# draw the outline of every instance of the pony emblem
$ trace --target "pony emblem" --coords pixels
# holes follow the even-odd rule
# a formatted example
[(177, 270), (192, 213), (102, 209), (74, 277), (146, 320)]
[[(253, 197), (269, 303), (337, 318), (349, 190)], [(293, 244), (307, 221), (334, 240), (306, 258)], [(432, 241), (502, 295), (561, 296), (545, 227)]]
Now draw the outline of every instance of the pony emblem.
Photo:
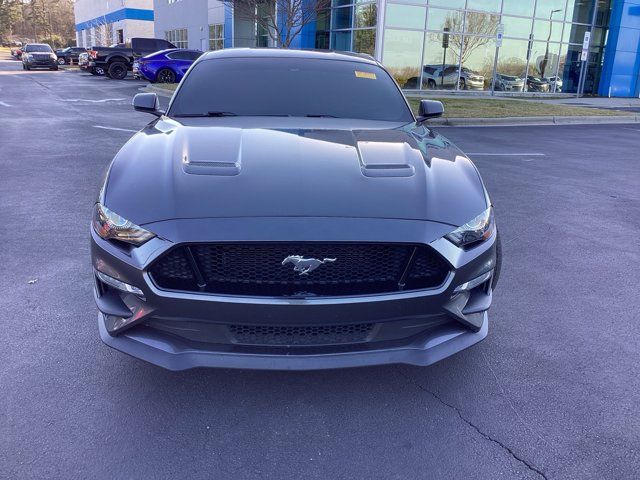
[(291, 263), (295, 264), (294, 271), (299, 273), (299, 275), (307, 275), (311, 272), (315, 270), (321, 265), (327, 263), (335, 262), (337, 258), (325, 258), (321, 260), (314, 258), (305, 258), (299, 255), (291, 255), (282, 260), (282, 266)]

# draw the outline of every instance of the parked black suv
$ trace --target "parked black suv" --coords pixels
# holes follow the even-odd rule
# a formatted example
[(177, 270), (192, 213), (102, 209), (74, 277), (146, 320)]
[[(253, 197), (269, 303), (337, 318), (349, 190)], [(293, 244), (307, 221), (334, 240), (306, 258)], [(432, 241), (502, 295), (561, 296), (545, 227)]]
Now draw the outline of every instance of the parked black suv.
[(90, 57), (89, 67), (102, 68), (107, 77), (120, 80), (125, 78), (128, 71), (132, 71), (134, 59), (162, 50), (172, 48), (178, 48), (170, 42), (163, 39), (145, 38), (132, 38), (130, 43), (124, 46), (110, 47), (92, 47), (89, 53)]
[(56, 54), (58, 58), (57, 62), (60, 65), (70, 65), (74, 63), (78, 64), (79, 54), (87, 51), (87, 49), (83, 47), (67, 47), (67, 48), (56, 50)]

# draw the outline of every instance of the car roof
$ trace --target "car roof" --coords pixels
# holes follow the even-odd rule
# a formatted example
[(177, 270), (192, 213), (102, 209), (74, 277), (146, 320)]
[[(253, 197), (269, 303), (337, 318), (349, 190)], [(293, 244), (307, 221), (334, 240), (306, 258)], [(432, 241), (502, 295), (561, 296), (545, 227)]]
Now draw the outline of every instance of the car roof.
[(304, 50), (290, 49), (268, 48), (232, 48), (206, 52), (200, 59), (205, 60), (217, 58), (301, 58), (315, 59), (339, 60), (378, 65), (378, 62), (372, 57), (368, 55), (348, 52), (341, 52), (326, 50)]
[(45, 43), (29, 43), (24, 45), (25, 47), (28, 46), (46, 46), (50, 47), (50, 45)]

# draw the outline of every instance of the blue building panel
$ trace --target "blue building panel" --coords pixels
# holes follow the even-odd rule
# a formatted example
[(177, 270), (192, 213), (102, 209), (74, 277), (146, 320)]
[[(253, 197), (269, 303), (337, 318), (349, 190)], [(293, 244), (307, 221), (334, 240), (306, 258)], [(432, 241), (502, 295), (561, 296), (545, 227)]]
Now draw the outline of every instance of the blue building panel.
[(154, 21), (154, 11), (147, 9), (124, 8), (107, 14), (75, 25), (76, 31), (80, 31), (101, 25), (112, 23), (128, 19), (133, 20)]
[(598, 93), (603, 96), (630, 97), (640, 96), (640, 0), (613, 0), (608, 39), (606, 47), (601, 79)]
[(224, 5), (224, 37), (223, 44), (224, 48), (233, 48), (233, 39), (234, 35), (233, 28), (234, 21), (233, 10), (231, 6), (226, 2)]

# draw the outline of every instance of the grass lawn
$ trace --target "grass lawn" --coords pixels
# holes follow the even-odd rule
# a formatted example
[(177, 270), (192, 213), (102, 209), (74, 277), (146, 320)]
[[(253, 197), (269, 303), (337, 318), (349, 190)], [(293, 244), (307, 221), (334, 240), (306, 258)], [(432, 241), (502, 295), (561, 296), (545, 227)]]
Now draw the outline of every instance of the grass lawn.
[[(612, 110), (580, 107), (552, 104), (540, 102), (505, 99), (475, 98), (432, 98), (443, 102), (445, 110), (444, 117), (455, 118), (476, 118), (483, 117), (488, 118), (534, 116), (605, 116), (628, 115), (628, 112)], [(416, 114), (418, 109), (420, 98), (408, 98), (410, 104)]]

